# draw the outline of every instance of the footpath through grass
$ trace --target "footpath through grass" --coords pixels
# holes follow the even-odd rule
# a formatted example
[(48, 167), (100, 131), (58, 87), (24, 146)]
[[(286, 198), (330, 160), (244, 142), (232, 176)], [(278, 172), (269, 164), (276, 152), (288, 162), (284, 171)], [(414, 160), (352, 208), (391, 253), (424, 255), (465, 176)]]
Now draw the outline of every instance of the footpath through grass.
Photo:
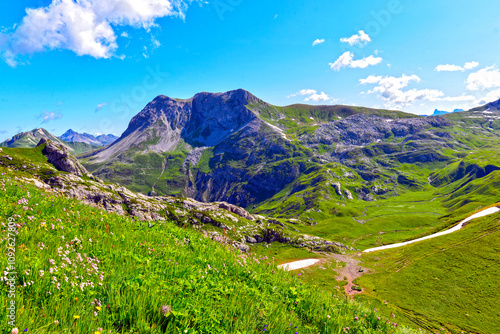
[[(394, 326), (372, 309), (347, 301), (337, 294), (324, 292), (310, 285), (302, 283), (297, 276), (277, 269), (276, 265), (266, 256), (244, 254), (223, 244), (224, 240), (214, 241), (193, 230), (180, 228), (171, 223), (154, 223), (142, 222), (102, 211), (19, 182), (10, 170), (0, 168), (0, 222), (2, 226), (1, 240), (4, 247), (15, 242), (15, 263), (8, 263), (7, 251), (1, 253), (0, 264), (4, 269), (0, 284), (1, 303), (0, 318), (0, 332), (9, 334), (12, 328), (8, 323), (7, 307), (11, 302), (8, 292), (15, 289), (16, 327), (28, 333), (254, 333), (259, 332), (280, 333), (401, 333), (409, 330)], [(7, 280), (13, 277), (15, 284), (12, 288)], [(15, 222), (9, 226), (9, 218)]]

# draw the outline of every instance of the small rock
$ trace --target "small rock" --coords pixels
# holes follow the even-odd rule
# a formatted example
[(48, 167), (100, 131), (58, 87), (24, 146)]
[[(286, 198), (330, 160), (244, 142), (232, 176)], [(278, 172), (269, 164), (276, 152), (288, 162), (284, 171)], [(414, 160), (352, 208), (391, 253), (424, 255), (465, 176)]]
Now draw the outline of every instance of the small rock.
[(353, 200), (353, 197), (350, 191), (346, 189), (344, 189), (345, 196), (348, 198), (346, 199)]
[(246, 238), (246, 242), (249, 243), (253, 244), (257, 243), (257, 241), (254, 237), (248, 236)]

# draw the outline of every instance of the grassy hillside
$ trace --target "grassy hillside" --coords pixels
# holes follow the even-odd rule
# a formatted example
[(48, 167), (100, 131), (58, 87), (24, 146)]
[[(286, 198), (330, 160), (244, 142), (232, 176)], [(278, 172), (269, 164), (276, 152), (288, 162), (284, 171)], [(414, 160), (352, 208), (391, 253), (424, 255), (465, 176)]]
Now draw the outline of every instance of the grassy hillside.
[[(303, 284), (296, 276), (277, 269), (272, 259), (262, 255), (244, 254), (224, 246), (224, 238), (215, 241), (192, 230), (178, 227), (171, 223), (146, 223), (105, 212), (16, 181), (16, 174), (9, 169), (0, 167), (0, 218), (3, 229), (2, 241), (6, 242), (9, 231), (15, 235), (17, 280), (16, 285), (17, 325), (22, 331), (34, 333), (252, 333), (265, 331), (272, 333), (400, 333), (409, 331), (392, 325), (371, 309), (349, 302), (337, 295), (329, 295), (308, 284)], [(3, 296), (0, 317), (6, 319), (7, 285), (2, 282), (0, 292)], [(0, 325), (1, 332), (11, 331), (4, 320)], [(0, 265), (7, 269), (7, 257), (1, 256)], [(15, 218), (15, 225), (8, 225), (8, 217)]]
[(386, 301), (413, 322), (434, 332), (471, 333), (497, 333), (500, 326), (500, 320), (497, 302), (500, 296), (496, 285), (500, 271), (498, 267), (500, 244), (500, 213), (473, 221), (463, 229), (455, 233), (396, 249), (372, 253), (363, 255), (364, 265), (372, 267), (376, 272), (371, 275), (366, 275), (358, 280), (368, 294), (380, 300)]

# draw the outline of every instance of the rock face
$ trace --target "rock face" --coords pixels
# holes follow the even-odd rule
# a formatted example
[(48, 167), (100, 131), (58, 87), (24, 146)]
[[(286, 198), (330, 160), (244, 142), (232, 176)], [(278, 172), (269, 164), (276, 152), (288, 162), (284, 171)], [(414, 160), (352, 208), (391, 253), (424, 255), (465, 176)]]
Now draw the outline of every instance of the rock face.
[(39, 142), (37, 146), (45, 145), (45, 146), (42, 152), (47, 158), (49, 163), (55, 166), (58, 170), (69, 173), (74, 175), (81, 176), (88, 174), (88, 171), (79, 163), (77, 159), (73, 157), (63, 145), (57, 144), (50, 140), (43, 137)]

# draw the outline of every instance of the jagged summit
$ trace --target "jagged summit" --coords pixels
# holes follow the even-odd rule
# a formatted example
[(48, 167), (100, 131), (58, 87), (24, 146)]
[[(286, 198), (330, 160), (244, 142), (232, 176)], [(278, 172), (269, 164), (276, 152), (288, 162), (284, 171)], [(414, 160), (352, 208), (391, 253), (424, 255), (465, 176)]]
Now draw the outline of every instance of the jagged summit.
[(145, 108), (131, 120), (128, 127), (119, 139), (108, 148), (100, 152), (96, 155), (99, 160), (105, 160), (123, 153), (131, 147), (158, 152), (166, 152), (174, 150), (179, 144), (184, 143), (194, 147), (214, 146), (252, 121), (257, 120), (257, 116), (246, 106), (253, 103), (264, 103), (250, 93), (242, 89), (222, 93), (198, 93), (193, 98), (184, 100), (174, 99), (164, 95), (157, 96), (154, 100), (147, 104)]

